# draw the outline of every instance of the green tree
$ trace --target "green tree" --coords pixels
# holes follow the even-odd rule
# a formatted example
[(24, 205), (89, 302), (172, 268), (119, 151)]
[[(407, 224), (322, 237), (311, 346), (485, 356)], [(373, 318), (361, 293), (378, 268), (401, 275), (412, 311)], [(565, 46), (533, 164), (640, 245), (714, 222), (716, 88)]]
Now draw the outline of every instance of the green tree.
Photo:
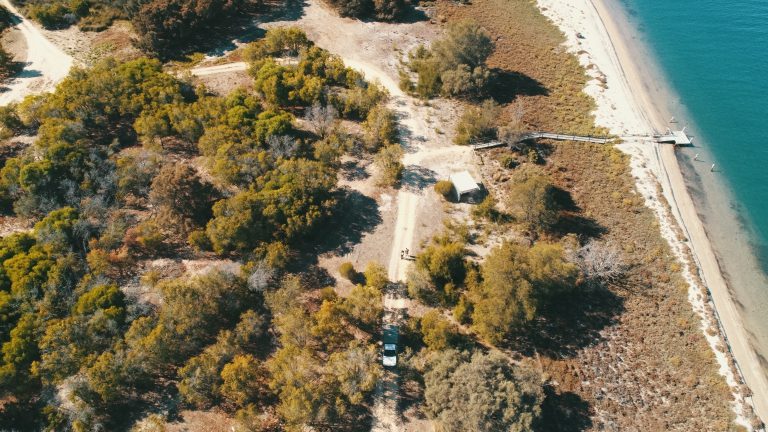
[(144, 2), (140, 2), (141, 6), (131, 19), (139, 39), (139, 46), (145, 50), (164, 56), (172, 54), (203, 29), (212, 25), (217, 20), (232, 16), (240, 12), (245, 3), (241, 0), (152, 0)]
[(377, 184), (384, 186), (395, 186), (401, 179), (405, 168), (402, 162), (403, 152), (402, 147), (396, 143), (385, 147), (381, 148), (374, 158), (374, 163), (378, 171)]
[(431, 49), (421, 46), (409, 53), (409, 69), (417, 74), (417, 82), (414, 87), (406, 73), (403, 77), (404, 88), (414, 88), (417, 94), (423, 98), (430, 98), (440, 93), (450, 96), (477, 96), (484, 91), (491, 78), (491, 74), (485, 63), (494, 49), (494, 45), (488, 34), (478, 24), (471, 21), (451, 22), (445, 36), (433, 43)]
[(383, 292), (389, 282), (387, 270), (381, 264), (372, 261), (367, 264), (364, 273), (366, 285), (373, 288), (379, 292)]
[(559, 294), (574, 289), (578, 281), (579, 273), (577, 266), (566, 259), (562, 246), (554, 244), (538, 243), (531, 248), (507, 242), (491, 251), (482, 267), (482, 283), (473, 289), (470, 296), (474, 301), (473, 323), (475, 328), (482, 337), (493, 343), (498, 343), (514, 330), (518, 329), (538, 316), (542, 308)]
[(449, 348), (452, 344), (456, 336), (456, 332), (453, 325), (446, 319), (442, 315), (438, 310), (431, 310), (421, 317), (420, 325), (424, 343), (430, 350), (441, 350)]
[(382, 105), (378, 105), (369, 111), (365, 121), (362, 125), (364, 132), (364, 141), (367, 149), (372, 152), (376, 151), (381, 148), (389, 146), (397, 141), (397, 132), (396, 119), (394, 113), (389, 109)]
[(343, 304), (345, 311), (359, 323), (369, 328), (376, 326), (380, 321), (383, 314), (382, 292), (374, 287), (370, 286), (356, 285), (345, 300)]
[(558, 221), (560, 208), (555, 197), (555, 188), (547, 176), (541, 174), (522, 171), (513, 177), (507, 199), (507, 205), (517, 221), (521, 222), (526, 229), (532, 232), (549, 230)]
[(372, 392), (382, 373), (378, 358), (379, 356), (375, 345), (364, 345), (355, 341), (348, 349), (332, 354), (329, 359), (326, 369), (333, 378), (333, 388), (338, 390), (349, 405), (359, 405), (363, 404), (365, 397)]

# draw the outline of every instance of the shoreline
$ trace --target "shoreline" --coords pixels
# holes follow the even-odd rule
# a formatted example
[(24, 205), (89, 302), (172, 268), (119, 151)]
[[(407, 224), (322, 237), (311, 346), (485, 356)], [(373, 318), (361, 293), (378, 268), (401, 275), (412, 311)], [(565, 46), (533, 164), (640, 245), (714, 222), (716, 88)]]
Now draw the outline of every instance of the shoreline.
[[(657, 144), (647, 140), (627, 141), (618, 147), (631, 156), (632, 172), (635, 177), (638, 191), (645, 196), (647, 205), (657, 214), (662, 234), (684, 266), (683, 274), (689, 285), (689, 301), (702, 320), (702, 329), (720, 366), (720, 372), (731, 387), (736, 401), (733, 405), (738, 423), (749, 427), (747, 403), (761, 419), (768, 418), (768, 379), (763, 371), (757, 354), (750, 343), (750, 338), (713, 246), (689, 191), (674, 146)], [(627, 19), (611, 0), (578, 0), (566, 5), (556, 0), (538, 0), (539, 9), (566, 34), (568, 49), (576, 54), (592, 79), (585, 90), (597, 103), (596, 124), (609, 128), (616, 135), (643, 134), (666, 129), (670, 106), (654, 103), (654, 99), (670, 95), (653, 78), (663, 75), (650, 64), (639, 64), (637, 52), (644, 50), (631, 34), (622, 33), (616, 21)], [(709, 336), (705, 331), (711, 323), (712, 313), (730, 351), (730, 356), (718, 351), (719, 335)], [(734, 357), (736, 366), (754, 395), (747, 402), (739, 390), (740, 379), (733, 373), (728, 357)], [(710, 292), (709, 298), (702, 297), (698, 281)], [(601, 74), (607, 84), (601, 86), (597, 79)], [(695, 269), (688, 265), (688, 256), (692, 259)], [(684, 232), (685, 239), (679, 239), (678, 231)], [(668, 207), (661, 200), (666, 199)]]

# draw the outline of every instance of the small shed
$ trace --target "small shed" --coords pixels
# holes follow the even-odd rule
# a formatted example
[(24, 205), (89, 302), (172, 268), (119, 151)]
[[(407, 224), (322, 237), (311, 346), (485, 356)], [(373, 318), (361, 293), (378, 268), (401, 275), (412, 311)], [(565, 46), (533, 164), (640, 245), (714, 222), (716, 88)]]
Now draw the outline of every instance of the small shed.
[(480, 187), (468, 171), (463, 171), (451, 175), (450, 179), (456, 192), (457, 201), (461, 201), (463, 195), (480, 191)]

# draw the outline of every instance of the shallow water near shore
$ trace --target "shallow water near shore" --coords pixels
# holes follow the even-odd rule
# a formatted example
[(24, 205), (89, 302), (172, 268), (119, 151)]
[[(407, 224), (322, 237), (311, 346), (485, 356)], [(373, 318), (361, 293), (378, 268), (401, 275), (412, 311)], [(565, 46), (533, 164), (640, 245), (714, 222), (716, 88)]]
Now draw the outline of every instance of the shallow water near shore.
[(680, 149), (678, 155), (689, 189), (712, 242), (734, 299), (741, 309), (745, 325), (764, 368), (768, 370), (768, 277), (768, 135), (763, 126), (768, 120), (768, 13), (768, 3), (763, 0), (739, 0), (732, 2), (713, 0), (677, 0), (669, 2), (654, 0), (609, 0), (631, 25), (626, 30), (631, 38), (638, 38), (638, 56), (652, 58), (659, 70), (649, 69), (649, 86), (656, 86), (661, 110), (675, 116), (679, 123), (668, 125), (676, 129), (687, 125), (697, 147)]

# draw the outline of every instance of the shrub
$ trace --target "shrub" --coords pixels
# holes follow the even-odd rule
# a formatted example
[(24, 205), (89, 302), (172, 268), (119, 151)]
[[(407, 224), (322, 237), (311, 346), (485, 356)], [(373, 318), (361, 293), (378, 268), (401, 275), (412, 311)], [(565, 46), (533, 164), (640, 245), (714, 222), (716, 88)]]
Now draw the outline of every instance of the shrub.
[(467, 108), (462, 114), (456, 127), (455, 143), (461, 145), (466, 145), (474, 142), (492, 140), (496, 138), (497, 130), (497, 122), (501, 112), (500, 106), (491, 100), (487, 100), (479, 106), (472, 106)]
[(204, 229), (198, 229), (190, 233), (187, 240), (189, 245), (195, 249), (199, 251), (208, 251), (212, 250), (212, 244), (210, 240), (206, 234)]
[(129, 248), (138, 250), (150, 256), (154, 255), (163, 251), (164, 249), (166, 236), (162, 231), (159, 225), (155, 221), (149, 220), (140, 223), (136, 226), (127, 230), (124, 242)]
[(447, 180), (442, 180), (437, 182), (434, 186), (434, 190), (448, 200), (452, 195), (454, 190), (452, 182)]
[(29, 9), (29, 14), (32, 18), (40, 23), (44, 28), (52, 29), (65, 27), (71, 24), (71, 12), (67, 7), (60, 3), (51, 3), (47, 4), (34, 5)]
[(338, 270), (341, 276), (351, 281), (356, 277), (356, 271), (353, 264), (350, 262), (345, 262), (340, 265)]
[(532, 365), (525, 363), (513, 366), (503, 354), (493, 351), (488, 354), (477, 352), (471, 356), (451, 350), (432, 356), (428, 372), (424, 375), (426, 411), (430, 418), (438, 420), (445, 430), (468, 431), (487, 431), (491, 430), (520, 431), (534, 430), (534, 425), (541, 414), (541, 405), (545, 397), (542, 385), (542, 376)]
[(375, 288), (379, 291), (383, 291), (386, 286), (389, 282), (387, 271), (383, 266), (379, 264), (374, 262), (370, 262), (366, 267), (364, 274), (365, 276), (367, 286)]
[(507, 204), (516, 220), (523, 224), (525, 228), (533, 232), (548, 230), (558, 221), (560, 209), (555, 197), (555, 187), (547, 176), (534, 171), (521, 171), (516, 174), (509, 189)]
[(406, 277), (408, 294), (410, 298), (420, 300), (429, 303), (434, 302), (437, 295), (436, 290), (428, 271), (426, 269), (416, 266), (410, 266)]
[(442, 316), (438, 310), (431, 310), (425, 314), (421, 319), (420, 326), (424, 344), (431, 350), (442, 350), (451, 346), (455, 338), (455, 330), (450, 322)]
[(492, 343), (499, 343), (511, 332), (522, 328), (540, 315), (542, 308), (555, 301), (565, 293), (573, 290), (577, 283), (579, 275), (578, 267), (566, 259), (563, 247), (558, 244), (537, 243), (531, 248), (521, 245), (507, 242), (491, 251), (482, 267), (483, 282), (469, 291), (474, 303), (472, 319), (475, 329), (479, 335)]
[(364, 141), (368, 150), (372, 152), (389, 145), (397, 141), (397, 133), (395, 115), (391, 110), (379, 104), (369, 112), (365, 121), (362, 125), (365, 132), (364, 137)]
[(400, 145), (393, 144), (381, 149), (374, 158), (374, 163), (378, 170), (377, 184), (384, 186), (395, 186), (400, 180), (404, 170), (404, 166), (401, 160), (403, 156), (403, 151)]
[(282, 242), (277, 241), (271, 243), (266, 246), (266, 253), (264, 259), (268, 266), (274, 269), (284, 269), (288, 264), (290, 256), (290, 252), (287, 246)]
[(142, 49), (164, 56), (173, 53), (173, 48), (182, 44), (202, 29), (213, 24), (214, 20), (221, 19), (239, 12), (244, 4), (244, 0), (151, 0), (143, 3), (139, 11), (133, 16), (132, 21), (139, 37), (139, 44)]
[(455, 320), (462, 324), (467, 324), (471, 321), (472, 307), (472, 303), (463, 294), (454, 308), (452, 312)]

